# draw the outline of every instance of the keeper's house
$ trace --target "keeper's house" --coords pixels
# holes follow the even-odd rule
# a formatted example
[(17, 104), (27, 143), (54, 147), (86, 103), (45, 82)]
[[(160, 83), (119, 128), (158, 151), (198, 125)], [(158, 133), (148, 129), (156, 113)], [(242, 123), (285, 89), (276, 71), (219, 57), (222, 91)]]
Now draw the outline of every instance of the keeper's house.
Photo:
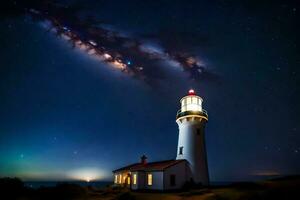
[(146, 156), (141, 156), (141, 163), (136, 163), (113, 171), (114, 175), (114, 182), (116, 185), (120, 185), (128, 187), (134, 190), (141, 190), (145, 189), (156, 190), (170, 190), (179, 189), (191, 178), (191, 174), (188, 162), (185, 160), (170, 160), (155, 162), (151, 162), (147, 163)]

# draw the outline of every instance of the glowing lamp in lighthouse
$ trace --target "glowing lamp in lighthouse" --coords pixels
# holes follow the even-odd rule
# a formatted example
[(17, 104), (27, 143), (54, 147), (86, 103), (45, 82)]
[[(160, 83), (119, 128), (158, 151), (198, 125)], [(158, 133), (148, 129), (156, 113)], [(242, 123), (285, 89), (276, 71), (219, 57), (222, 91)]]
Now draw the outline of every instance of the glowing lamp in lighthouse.
[(191, 111), (202, 112), (202, 101), (203, 101), (201, 97), (197, 96), (194, 90), (192, 89), (190, 89), (187, 96), (183, 97), (181, 100), (181, 112)]

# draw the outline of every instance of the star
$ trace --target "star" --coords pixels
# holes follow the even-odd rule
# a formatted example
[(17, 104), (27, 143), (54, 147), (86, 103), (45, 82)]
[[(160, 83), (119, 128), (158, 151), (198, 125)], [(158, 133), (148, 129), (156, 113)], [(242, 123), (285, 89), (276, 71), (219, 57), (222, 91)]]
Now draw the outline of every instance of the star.
[(279, 146), (277, 150), (280, 151), (281, 151), (281, 148)]
[(268, 150), (268, 146), (265, 146), (264, 149), (267, 150)]

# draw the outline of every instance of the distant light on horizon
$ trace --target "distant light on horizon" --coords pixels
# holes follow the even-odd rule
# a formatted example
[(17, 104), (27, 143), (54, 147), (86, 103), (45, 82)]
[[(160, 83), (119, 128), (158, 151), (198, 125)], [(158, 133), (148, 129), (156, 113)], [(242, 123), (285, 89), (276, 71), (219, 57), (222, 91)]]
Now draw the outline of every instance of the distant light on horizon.
[(80, 169), (71, 170), (67, 175), (70, 179), (79, 180), (89, 182), (97, 180), (100, 180), (104, 178), (104, 174), (106, 174), (101, 170), (97, 168), (78, 168)]
[(280, 176), (281, 174), (281, 173), (277, 171), (273, 171), (272, 170), (268, 171), (257, 171), (252, 173), (252, 175), (257, 176)]

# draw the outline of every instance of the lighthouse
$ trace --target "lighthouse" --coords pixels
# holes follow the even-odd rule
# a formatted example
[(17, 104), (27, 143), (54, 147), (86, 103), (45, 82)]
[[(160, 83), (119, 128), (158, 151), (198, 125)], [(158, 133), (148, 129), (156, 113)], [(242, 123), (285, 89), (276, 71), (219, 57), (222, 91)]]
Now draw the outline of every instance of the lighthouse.
[(128, 187), (133, 190), (177, 190), (182, 188), (192, 181), (197, 184), (208, 185), (209, 183), (209, 179), (206, 153), (204, 131), (205, 133), (205, 125), (208, 120), (207, 112), (202, 107), (202, 98), (197, 95), (194, 90), (189, 90), (188, 95), (181, 99), (181, 108), (177, 114), (176, 119), (179, 129), (179, 134), (177, 154), (176, 159), (165, 160), (150, 162), (147, 161), (147, 157), (143, 154), (139, 162), (130, 164), (126, 166), (117, 169), (113, 171), (114, 177), (114, 184)]
[(208, 115), (206, 111), (202, 108), (202, 104), (203, 100), (200, 96), (196, 95), (195, 91), (192, 89), (188, 91), (188, 95), (183, 97), (180, 101), (181, 105), (181, 109), (177, 112), (176, 121), (178, 125), (179, 131), (178, 142), (177, 155), (176, 160), (185, 160), (189, 163), (192, 174), (192, 178), (194, 182), (205, 185), (209, 185), (209, 176), (208, 171), (206, 150), (205, 143), (205, 126), (208, 120)]

